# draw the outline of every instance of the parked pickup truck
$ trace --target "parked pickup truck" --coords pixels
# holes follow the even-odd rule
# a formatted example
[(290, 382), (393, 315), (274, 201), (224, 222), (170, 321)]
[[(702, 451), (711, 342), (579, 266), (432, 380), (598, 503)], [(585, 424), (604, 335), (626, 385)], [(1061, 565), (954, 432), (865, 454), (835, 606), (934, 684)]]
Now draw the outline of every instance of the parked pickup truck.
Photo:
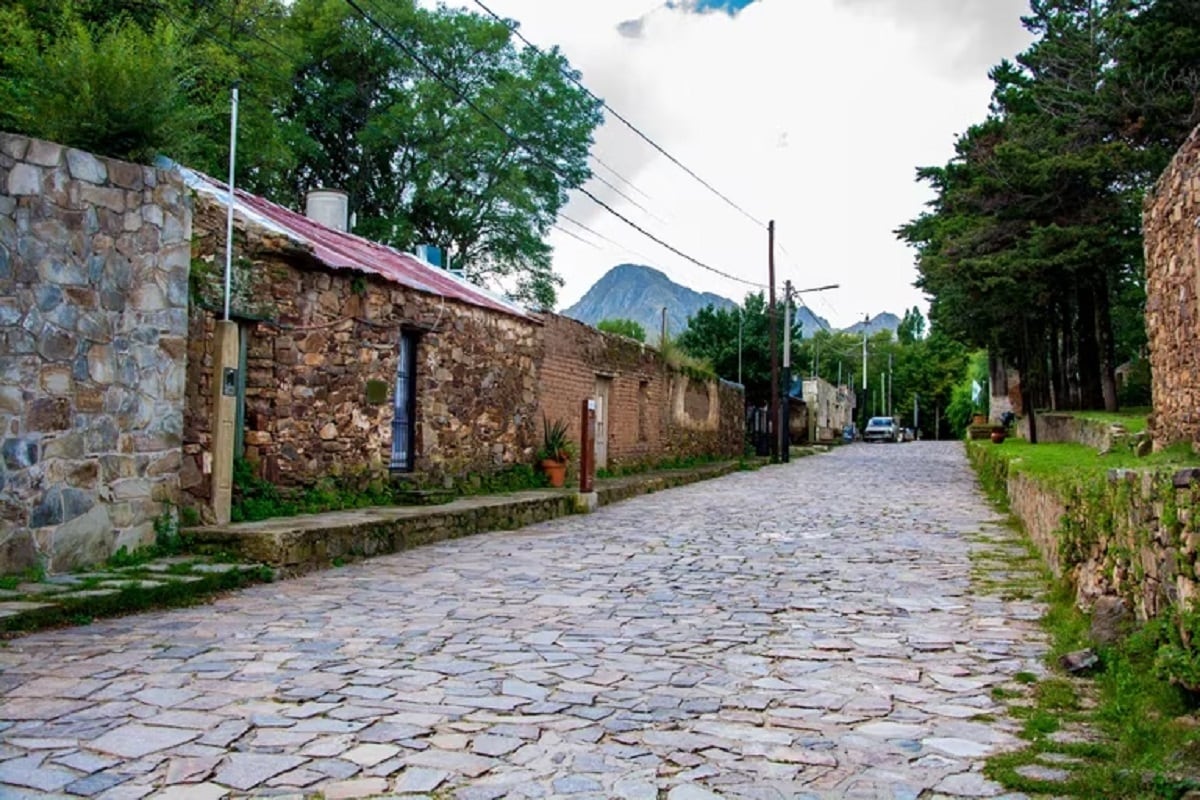
[(867, 442), (880, 441), (895, 442), (899, 441), (899, 427), (894, 417), (872, 417), (863, 433), (863, 440)]

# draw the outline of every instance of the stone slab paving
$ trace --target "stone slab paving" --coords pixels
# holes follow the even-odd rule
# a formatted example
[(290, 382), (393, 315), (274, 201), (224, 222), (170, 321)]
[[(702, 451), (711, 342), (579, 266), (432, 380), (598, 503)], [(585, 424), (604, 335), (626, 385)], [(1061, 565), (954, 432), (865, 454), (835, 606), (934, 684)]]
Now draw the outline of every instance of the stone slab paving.
[(17, 639), (0, 648), (0, 797), (134, 798), (433, 796), (461, 798), (899, 798), (1005, 796), (980, 773), (982, 757), (1018, 743), (989, 690), (1022, 670), (1039, 671), (1043, 647), (1034, 604), (972, 594), (969, 575), (974, 533), (1004, 531), (977, 491), (958, 443), (853, 446), (763, 471), (741, 473), (516, 531), (456, 540), (236, 593), (205, 607), (151, 613)]

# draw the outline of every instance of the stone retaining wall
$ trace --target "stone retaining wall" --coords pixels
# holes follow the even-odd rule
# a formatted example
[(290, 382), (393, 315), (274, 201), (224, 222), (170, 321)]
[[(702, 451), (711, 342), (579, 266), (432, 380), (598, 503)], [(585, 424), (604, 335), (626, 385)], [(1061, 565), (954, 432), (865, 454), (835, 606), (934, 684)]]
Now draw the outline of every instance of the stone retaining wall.
[(132, 548), (154, 542), (154, 522), (177, 498), (181, 448), (191, 214), (186, 191), (177, 175), (14, 135), (0, 133), (0, 574), (38, 566), (54, 572), (103, 561), (121, 546)]
[[(1078, 418), (1066, 413), (1048, 413), (1038, 413), (1036, 420), (1039, 443), (1077, 443), (1101, 451), (1111, 450), (1115, 442), (1115, 438), (1125, 435), (1124, 431), (1114, 431), (1113, 426), (1107, 423)], [(1017, 424), (1017, 434), (1028, 440), (1028, 417), (1022, 417)]]
[(1143, 221), (1146, 283), (1146, 319), (1154, 412), (1150, 432), (1158, 449), (1179, 441), (1192, 442), (1194, 450), (1200, 437), (1200, 348), (1196, 345), (1200, 324), (1200, 306), (1197, 287), (1200, 280), (1200, 127), (1188, 139), (1145, 200)]
[(968, 452), (986, 482), (998, 482), (1006, 490), (1012, 511), (1021, 521), (1053, 573), (1070, 581), (1082, 606), (1089, 607), (1103, 596), (1121, 596), (1142, 620), (1160, 615), (1176, 604), (1188, 604), (1200, 594), (1197, 572), (1197, 551), (1200, 546), (1200, 517), (1193, 511), (1200, 500), (1200, 471), (1111, 470), (1104, 476), (1085, 482), (1054, 484), (1011, 470), (999, 451), (988, 445), (968, 446)]

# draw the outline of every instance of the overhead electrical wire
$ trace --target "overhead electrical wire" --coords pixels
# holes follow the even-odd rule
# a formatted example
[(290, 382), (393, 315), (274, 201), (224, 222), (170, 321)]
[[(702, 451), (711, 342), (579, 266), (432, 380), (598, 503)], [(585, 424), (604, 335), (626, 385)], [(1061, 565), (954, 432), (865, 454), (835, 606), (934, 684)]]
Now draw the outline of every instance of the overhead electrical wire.
[(589, 157), (595, 161), (602, 167), (608, 171), (639, 194), (649, 201), (653, 201), (653, 198), (614, 168), (598, 156), (593, 153), (589, 153)]
[(558, 224), (553, 224), (552, 227), (564, 234), (594, 249), (600, 249), (599, 246), (568, 229)]
[(624, 245), (603, 234), (591, 227), (564, 213), (560, 213), (558, 217), (578, 227), (601, 240), (620, 250), (636, 257), (644, 261), (649, 262), (654, 260), (638, 250), (627, 245)]
[[(684, 164), (657, 142), (588, 88), (570, 70), (562, 69), (562, 74), (602, 105), (605, 110), (658, 152), (723, 201), (759, 227), (766, 228), (766, 224), (761, 221)], [(472, 1), (504, 26), (527, 46), (540, 53), (542, 50), (521, 33), (517, 25), (510, 25), (509, 21), (499, 15), (480, 0)]]
[[(373, 27), (453, 94), (459, 102), (463, 103), (514, 143), (522, 148), (544, 167), (562, 177), (561, 169), (551, 161), (539, 153), (520, 137), (514, 134), (465, 94), (462, 90), (447, 79), (424, 58), (394, 33), (378, 21), (359, 4), (358, 0), (344, 0), (364, 20)], [(681, 258), (705, 270), (734, 281), (761, 288), (763, 284), (740, 277), (716, 268), (694, 257), (662, 239), (615, 209), (582, 185), (577, 190), (603, 209), (640, 233)], [(591, 92), (579, 84), (586, 91)]]

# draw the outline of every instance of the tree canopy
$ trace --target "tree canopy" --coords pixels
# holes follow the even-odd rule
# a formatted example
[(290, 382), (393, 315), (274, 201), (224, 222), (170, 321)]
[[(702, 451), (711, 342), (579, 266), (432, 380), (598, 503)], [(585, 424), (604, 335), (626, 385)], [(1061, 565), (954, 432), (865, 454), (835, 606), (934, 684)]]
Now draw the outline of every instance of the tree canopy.
[(349, 192), (359, 234), (405, 249), (417, 244), (437, 245), (470, 277), (532, 303), (551, 306), (561, 278), (552, 272), (546, 236), (570, 190), (588, 179), (587, 154), (600, 118), (598, 102), (570, 80), (573, 71), (560, 52), (515, 47), (505, 24), (464, 11), (420, 6), (413, 0), (371, 0), (363, 5), (379, 26), (367, 22), (342, 0), (162, 0), (158, 2), (79, 0), (16, 0), (0, 10), (8, 41), (0, 56), (0, 127), (122, 158), (145, 161), (160, 153), (219, 177), (227, 172), (229, 86), (240, 83), (238, 184), (288, 206), (299, 207), (307, 190), (332, 186)]
[(944, 166), (919, 168), (917, 176), (936, 191), (928, 211), (901, 227), (897, 235), (917, 248), (918, 285), (930, 295), (933, 328), (968, 346), (984, 348), (1019, 367), (1029, 404), (1065, 408), (1116, 408), (1115, 366), (1138, 355), (1145, 342), (1140, 210), (1143, 194), (1200, 117), (1200, 0), (1034, 0), (1024, 23), (1037, 39), (1013, 61), (1003, 61), (990, 72), (994, 87), (990, 114), (957, 138), (954, 158)]

